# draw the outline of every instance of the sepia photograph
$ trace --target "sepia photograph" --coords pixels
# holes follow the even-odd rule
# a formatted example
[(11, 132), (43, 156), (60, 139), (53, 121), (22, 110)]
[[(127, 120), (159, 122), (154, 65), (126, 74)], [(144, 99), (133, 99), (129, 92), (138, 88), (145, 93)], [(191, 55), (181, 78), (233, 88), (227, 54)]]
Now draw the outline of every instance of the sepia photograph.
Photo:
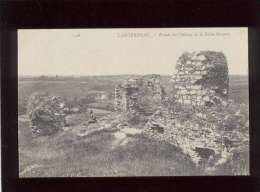
[(221, 176), (250, 175), (249, 154), (249, 103), (248, 72), (248, 28), (244, 27), (225, 28), (136, 28), (92, 29), (23, 29), (18, 31), (18, 134), (19, 178), (44, 177), (131, 177), (154, 176)]

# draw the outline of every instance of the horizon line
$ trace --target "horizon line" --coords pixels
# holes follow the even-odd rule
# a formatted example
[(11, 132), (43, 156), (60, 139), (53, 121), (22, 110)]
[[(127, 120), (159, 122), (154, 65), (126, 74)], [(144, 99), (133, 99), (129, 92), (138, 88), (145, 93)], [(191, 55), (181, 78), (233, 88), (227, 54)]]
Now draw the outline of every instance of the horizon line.
[[(18, 74), (18, 77), (28, 76), (29, 77), (42, 77), (40, 76), (54, 77), (58, 76), (59, 77), (79, 77), (96, 76), (127, 76), (131, 75), (132, 76), (137, 75), (135, 76), (150, 75), (156, 75), (167, 76), (171, 76), (174, 74), (162, 74), (154, 73), (150, 73), (148, 74), (110, 74), (94, 75), (86, 75), (70, 74), (66, 75), (54, 74), (56, 75), (52, 74), (48, 74), (34, 75), (22, 74)], [(228, 74), (231, 75), (237, 75), (248, 76), (248, 74)]]

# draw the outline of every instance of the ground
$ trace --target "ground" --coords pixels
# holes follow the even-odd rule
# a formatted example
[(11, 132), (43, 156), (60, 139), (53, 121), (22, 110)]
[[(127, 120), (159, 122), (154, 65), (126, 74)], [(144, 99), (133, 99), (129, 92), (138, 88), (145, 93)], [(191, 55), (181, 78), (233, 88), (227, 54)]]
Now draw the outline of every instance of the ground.
[[(19, 123), (19, 172), (21, 177), (61, 177), (114, 176), (141, 176), (162, 175), (166, 176), (175, 175), (187, 175), (202, 174), (181, 150), (172, 145), (147, 138), (139, 132), (126, 135), (121, 132), (115, 127), (111, 127), (105, 130), (96, 131), (90, 134), (83, 136), (78, 136), (83, 126), (76, 126), (68, 127), (63, 131), (61, 131), (54, 135), (49, 136), (37, 137), (33, 136), (28, 128), (28, 123), (25, 116)], [(94, 127), (97, 130), (99, 127)]]
[[(69, 177), (74, 176), (78, 177), (99, 176), (164, 176), (201, 175), (206, 174), (197, 168), (185, 154), (178, 148), (165, 142), (153, 140), (138, 132), (126, 134), (119, 130), (116, 123), (112, 123), (116, 116), (113, 112), (105, 108), (101, 109), (92, 109), (98, 117), (98, 122), (106, 121), (108, 125), (104, 130), (102, 128), (104, 124), (85, 125), (89, 117), (88, 113), (75, 114), (70, 116), (70, 122), (68, 127), (61, 128), (59, 132), (53, 135), (37, 137), (32, 135), (24, 109), (20, 112), (18, 124), (19, 146), (19, 177)], [(114, 86), (127, 77), (118, 76), (114, 77), (98, 77), (78, 79), (53, 79), (49, 80), (29, 79), (20, 79), (18, 83), (18, 96), (19, 109), (25, 108), (27, 98), (34, 92), (40, 90), (48, 91), (58, 95), (65, 96), (69, 98), (86, 96), (91, 91), (104, 91), (110, 95), (110, 103), (113, 97)], [(247, 77), (243, 76), (230, 76), (230, 99), (234, 100), (238, 103), (244, 103), (248, 104), (248, 88)], [(170, 84), (167, 83), (170, 77), (166, 76), (162, 78), (167, 92), (170, 88)], [(108, 117), (105, 121), (101, 119)]]

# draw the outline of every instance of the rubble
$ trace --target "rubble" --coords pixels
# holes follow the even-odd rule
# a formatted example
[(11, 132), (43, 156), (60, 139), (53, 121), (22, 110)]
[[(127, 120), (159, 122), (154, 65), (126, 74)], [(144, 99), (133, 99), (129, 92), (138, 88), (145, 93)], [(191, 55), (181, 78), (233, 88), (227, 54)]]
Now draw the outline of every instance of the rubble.
[[(194, 108), (189, 110), (189, 115), (185, 117), (181, 114), (170, 119), (171, 114), (167, 113), (167, 111), (162, 111), (162, 115), (152, 115), (146, 126), (144, 133), (148, 136), (159, 140), (163, 140), (181, 148), (185, 154), (189, 155), (191, 159), (197, 166), (201, 166), (210, 161), (212, 167), (218, 166), (233, 158), (234, 155), (240, 153), (249, 146), (247, 120), (248, 109), (244, 108), (242, 105), (237, 107), (233, 104), (228, 104), (230, 105), (225, 107), (221, 106), (217, 108), (201, 108), (203, 109)], [(236, 123), (239, 127), (229, 126), (234, 122), (228, 121), (237, 116), (237, 113), (242, 113), (245, 118), (236, 119)], [(159, 125), (163, 131), (159, 131), (153, 127), (155, 125)], [(228, 118), (218, 121), (224, 116), (228, 116)], [(243, 146), (241, 150), (241, 146)]]
[(51, 95), (47, 93), (39, 92), (35, 92), (37, 93), (32, 94), (28, 101), (27, 110), (30, 122), (30, 128), (32, 129), (32, 133), (36, 135), (48, 135), (56, 132), (64, 126), (66, 125), (65, 117), (66, 115), (64, 110), (66, 107), (64, 102), (60, 97)]

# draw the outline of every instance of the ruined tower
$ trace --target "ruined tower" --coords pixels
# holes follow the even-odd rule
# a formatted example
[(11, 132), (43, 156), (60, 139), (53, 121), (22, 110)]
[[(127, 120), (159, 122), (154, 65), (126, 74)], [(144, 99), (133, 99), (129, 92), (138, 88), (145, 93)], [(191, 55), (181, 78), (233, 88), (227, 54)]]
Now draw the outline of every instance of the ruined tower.
[(188, 106), (211, 106), (215, 104), (221, 103), (227, 99), (228, 97), (229, 82), (227, 61), (224, 54), (220, 52), (208, 51), (199, 51), (201, 52), (183, 53), (180, 57), (177, 62), (176, 67), (176, 73), (173, 75), (172, 80), (174, 83), (175, 94), (175, 98), (176, 102)]
[(137, 107), (138, 91), (138, 87), (137, 80), (135, 79), (129, 79), (119, 84), (121, 85), (116, 86), (115, 91), (115, 98), (114, 102), (115, 110), (118, 111), (132, 111)]
[(128, 79), (116, 86), (115, 90), (115, 94), (114, 107), (116, 111), (126, 112), (133, 111), (148, 111), (147, 107), (144, 103), (144, 100), (152, 102), (150, 107), (157, 105), (159, 103), (161, 103), (164, 98), (164, 93), (165, 95), (164, 89), (161, 84), (160, 81), (160, 76), (158, 75), (146, 75), (141, 77)]

